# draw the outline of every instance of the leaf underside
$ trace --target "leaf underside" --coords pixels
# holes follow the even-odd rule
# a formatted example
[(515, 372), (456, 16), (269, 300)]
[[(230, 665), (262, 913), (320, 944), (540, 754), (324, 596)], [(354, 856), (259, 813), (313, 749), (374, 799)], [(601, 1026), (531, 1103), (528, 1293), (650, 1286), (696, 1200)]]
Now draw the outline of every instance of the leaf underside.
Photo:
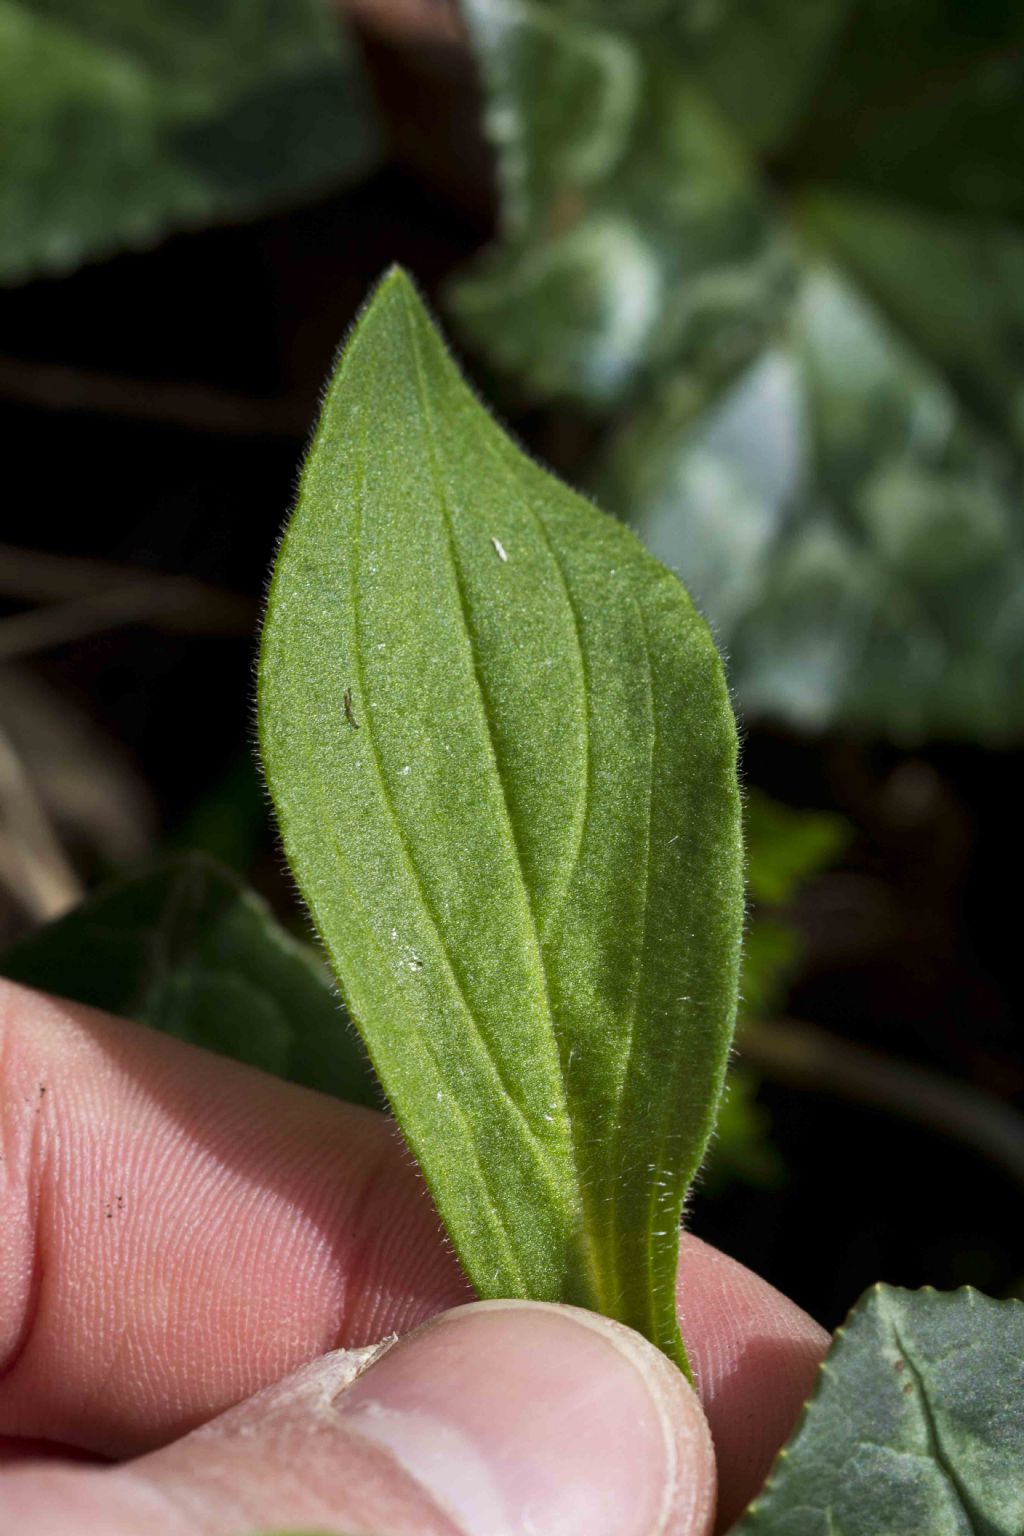
[(868, 1292), (836, 1335), (814, 1394), (761, 1494), (735, 1529), (735, 1536), (932, 1536), (1019, 1536), (1024, 1527), (1024, 1307), (1018, 1301), (995, 1301), (967, 1288), (954, 1293), (912, 1292), (881, 1285)]
[(324, 963), (282, 929), (264, 902), (225, 868), (205, 856), (185, 854), (166, 858), (143, 873), (112, 882), (62, 918), (42, 928), (0, 957), (0, 975), (151, 1026), (172, 1036), (350, 1102), (379, 1107), (382, 1098), (360, 1044), (347, 1022)]
[(519, 1296), (579, 1303), (627, 1321), (684, 1363), (673, 1299), (681, 1202), (714, 1122), (733, 1026), (743, 898), (735, 730), (718, 654), (682, 588), (627, 532), (523, 456), (478, 403), (452, 363), (407, 278), (395, 271), (384, 280), (340, 358), (273, 576), (260, 662), (259, 722), (262, 753), (287, 855), (392, 1106), (426, 1177), (468, 1275), (482, 1296)]

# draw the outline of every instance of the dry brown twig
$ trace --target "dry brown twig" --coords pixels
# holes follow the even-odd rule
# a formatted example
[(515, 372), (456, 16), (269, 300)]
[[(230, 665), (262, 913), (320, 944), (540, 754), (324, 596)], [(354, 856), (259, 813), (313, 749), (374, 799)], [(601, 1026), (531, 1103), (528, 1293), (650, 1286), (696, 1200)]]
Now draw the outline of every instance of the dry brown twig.
[(0, 620), (0, 661), (6, 661), (128, 624), (139, 623), (156, 628), (196, 634), (227, 635), (251, 633), (256, 617), (256, 604), (246, 595), (195, 580), (81, 557), (60, 555), (0, 545), (0, 597), (31, 602), (41, 605)]
[(746, 1020), (741, 1027), (738, 1044), (739, 1056), (772, 1080), (802, 1089), (829, 1094), (889, 1111), (966, 1144), (1024, 1186), (1024, 1118), (1007, 1103), (970, 1085), (958, 1083), (919, 1065), (884, 1056), (803, 1021), (785, 1019), (769, 1021)]

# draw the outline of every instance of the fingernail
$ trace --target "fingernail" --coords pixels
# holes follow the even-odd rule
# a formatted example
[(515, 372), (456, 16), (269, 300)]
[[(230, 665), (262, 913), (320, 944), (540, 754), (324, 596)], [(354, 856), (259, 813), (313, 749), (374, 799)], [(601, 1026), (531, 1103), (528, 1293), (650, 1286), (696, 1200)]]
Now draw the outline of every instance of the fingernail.
[(336, 1406), (349, 1431), (385, 1450), (466, 1536), (700, 1536), (712, 1528), (714, 1507), (714, 1460), (708, 1430), (695, 1396), (681, 1374), (659, 1351), (628, 1329), (578, 1309), (518, 1302), (485, 1302), (454, 1310), (396, 1345), (341, 1395)]

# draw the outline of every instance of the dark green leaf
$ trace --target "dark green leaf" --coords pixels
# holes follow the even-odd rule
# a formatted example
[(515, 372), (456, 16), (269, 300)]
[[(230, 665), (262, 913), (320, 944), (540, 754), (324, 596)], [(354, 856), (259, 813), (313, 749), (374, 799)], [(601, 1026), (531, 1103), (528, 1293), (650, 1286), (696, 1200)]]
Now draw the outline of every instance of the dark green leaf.
[(461, 379), (404, 275), (386, 278), (344, 352), (329, 393), (273, 579), (260, 666), (259, 735), (287, 854), (394, 1110), (422, 1167), (468, 1274), (483, 1296), (517, 1295), (575, 1302), (622, 1318), (682, 1360), (673, 1293), (680, 1205), (714, 1122), (734, 1019), (743, 886), (734, 727), (718, 655), (681, 586), (623, 529), (532, 463), (506, 438)]
[(681, 77), (657, 30), (629, 38), (560, 13), (563, 8), (502, 0), (470, 0), (466, 10), (492, 93), (489, 119), (503, 167), (506, 240), (455, 289), (454, 306), (466, 330), (506, 368), (523, 374), (536, 389), (606, 405), (635, 392), (638, 378), (670, 363), (716, 374), (756, 349), (770, 329), (789, 282), (790, 262), (747, 156), (726, 121), (695, 81)]
[(354, 1103), (379, 1106), (382, 1097), (321, 960), (281, 929), (266, 904), (224, 868), (199, 855), (170, 857), (146, 873), (115, 882), (0, 957), (0, 972), (9, 978), (132, 1019), (189, 1042)]
[(831, 813), (800, 811), (789, 808), (753, 790), (746, 798), (747, 877), (750, 894), (757, 905), (777, 906), (788, 901), (803, 883), (835, 860), (848, 841), (849, 829), (841, 817)]
[(169, 229), (231, 218), (310, 194), (365, 167), (374, 146), (364, 93), (338, 19), (322, 0), (265, 0), (243, 8), (223, 0), (167, 6), (158, 0), (50, 0), (0, 0), (0, 281), (20, 281), (39, 271), (58, 272), (122, 247), (148, 244)]
[[(801, 887), (835, 861), (849, 837), (847, 825), (836, 815), (792, 810), (755, 791), (747, 794), (745, 805), (745, 833), (748, 889), (752, 900), (743, 949), (741, 977), (741, 1025), (738, 1044), (742, 1059), (742, 1020), (765, 1015), (784, 1003), (785, 988), (801, 954), (801, 940), (786, 912), (778, 910), (791, 901)], [(731, 1068), (713, 1142), (701, 1181), (702, 1195), (715, 1194), (734, 1180), (766, 1187), (781, 1184), (783, 1174), (782, 1156), (771, 1140), (770, 1114), (757, 1100), (759, 1077), (742, 1062)]]
[(834, 268), (819, 266), (808, 272), (786, 339), (738, 374), (727, 389), (701, 398), (685, 386), (663, 391), (614, 441), (601, 483), (606, 501), (630, 508), (652, 552), (680, 571), (728, 644), (733, 677), (748, 708), (819, 729), (842, 719), (911, 742), (930, 732), (1006, 739), (1024, 718), (1024, 557), (1017, 477), (1006, 453), (985, 437), (942, 378)]
[(954, 1293), (910, 1292), (880, 1285), (864, 1297), (837, 1335), (805, 1413), (761, 1494), (735, 1529), (735, 1536), (955, 1536), (1020, 1536), (1024, 1523), (1024, 1306), (1015, 1301), (997, 1302), (969, 1289)]
[(504, 188), (503, 238), (455, 289), (454, 308), (472, 340), (537, 394), (569, 396), (594, 408), (631, 407), (595, 481), (604, 500), (636, 525), (656, 555), (677, 569), (723, 638), (743, 707), (815, 729), (846, 722), (911, 742), (931, 733), (1008, 740), (1024, 726), (1024, 543), (1021, 508), (1024, 473), (1024, 202), (1019, 167), (1024, 124), (1024, 11), (988, 0), (758, 0), (690, 0), (623, 7), (594, 0), (465, 0), (489, 99)]
[(760, 1083), (758, 1074), (739, 1064), (730, 1070), (716, 1129), (700, 1179), (701, 1198), (714, 1198), (731, 1185), (739, 1183), (763, 1189), (779, 1188), (785, 1180), (785, 1166), (782, 1154), (771, 1138), (771, 1115), (757, 1099)]
[(1020, 219), (1024, 214), (1024, 180), (1019, 173), (1024, 153), (1024, 6), (1001, 0), (854, 0), (846, 6), (846, 24), (826, 58), (800, 134), (789, 152), (793, 172), (805, 183), (827, 183), (949, 213)]

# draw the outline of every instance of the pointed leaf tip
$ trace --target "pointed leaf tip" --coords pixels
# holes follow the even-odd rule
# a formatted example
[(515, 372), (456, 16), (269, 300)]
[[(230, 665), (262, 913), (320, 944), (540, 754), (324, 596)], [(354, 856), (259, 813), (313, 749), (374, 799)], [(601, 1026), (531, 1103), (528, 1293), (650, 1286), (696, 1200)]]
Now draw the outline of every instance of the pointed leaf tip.
[(685, 1366), (673, 1300), (680, 1205), (714, 1121), (731, 1039), (743, 904), (735, 729), (722, 669), (706, 628), (681, 587), (626, 530), (540, 469), (509, 441), (463, 381), (406, 273), (393, 268), (384, 278), (340, 359), (275, 569), (260, 658), (259, 723), (262, 754), (288, 857), (385, 1090), (434, 1195), (464, 1266), (481, 1295), (566, 1300), (607, 1312), (640, 1329)]

